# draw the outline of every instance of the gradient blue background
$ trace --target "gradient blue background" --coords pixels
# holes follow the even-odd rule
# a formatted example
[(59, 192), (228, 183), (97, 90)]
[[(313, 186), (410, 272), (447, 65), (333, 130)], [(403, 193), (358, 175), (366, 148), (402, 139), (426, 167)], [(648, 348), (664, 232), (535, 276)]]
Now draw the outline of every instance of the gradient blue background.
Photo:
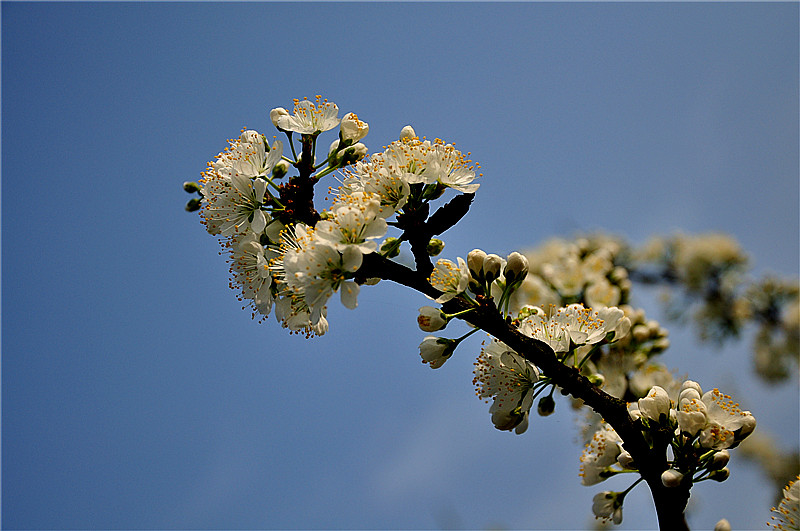
[[(769, 271), (794, 276), (798, 273), (798, 4), (608, 4), (2, 3), (2, 522), (4, 528), (489, 528), (581, 529), (591, 525), (591, 497), (601, 489), (625, 489), (624, 478), (589, 488), (579, 486), (577, 424), (563, 399), (553, 417), (535, 419), (524, 437), (493, 430), (485, 404), (475, 399), (470, 379), (478, 338), (436, 372), (419, 363), (416, 311), (427, 299), (387, 283), (363, 289), (355, 312), (331, 303), (329, 335), (313, 340), (290, 336), (273, 319), (254, 323), (228, 288), (225, 261), (194, 215), (184, 212), (183, 180), (196, 180), (206, 164), (244, 125), (273, 135), (268, 110), (319, 93), (370, 123), (369, 148), (381, 149), (409, 122), (419, 134), (451, 140), (481, 163), (484, 176), (471, 214), (447, 236), (444, 257), (464, 256), (474, 246), (500, 254), (585, 230), (604, 229), (640, 242), (653, 233), (725, 231), (737, 237), (753, 257), (754, 275)], [(767, 387), (750, 374), (749, 338), (723, 349), (696, 345), (692, 331), (672, 325), (672, 347), (662, 358), (671, 368), (734, 395), (787, 450), (798, 446), (798, 381)], [(729, 482), (695, 487), (689, 524), (705, 530), (726, 516), (736, 529), (764, 528), (773, 494), (760, 469), (734, 457)], [(622, 529), (656, 527), (648, 492), (640, 486), (627, 498)], [(653, 294), (640, 292), (651, 316), (659, 317)]]

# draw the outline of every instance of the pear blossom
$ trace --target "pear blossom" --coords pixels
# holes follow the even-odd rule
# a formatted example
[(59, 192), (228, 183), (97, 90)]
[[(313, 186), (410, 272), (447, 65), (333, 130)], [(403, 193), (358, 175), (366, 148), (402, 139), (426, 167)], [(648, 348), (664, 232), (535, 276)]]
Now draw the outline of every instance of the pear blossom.
[(429, 279), (430, 284), (443, 294), (435, 302), (443, 303), (453, 298), (457, 295), (465, 291), (468, 285), (469, 275), (468, 269), (466, 263), (463, 258), (457, 257), (458, 265), (447, 259), (439, 259)]
[(619, 525), (622, 521), (622, 501), (624, 497), (618, 492), (604, 491), (594, 495), (593, 500), (592, 511), (596, 518), (606, 521), (613, 521), (613, 523)]
[(490, 411), (493, 423), (498, 430), (514, 431), (519, 435), (527, 429), (529, 412), (532, 406), (534, 397), (534, 385), (539, 379), (538, 369), (530, 362), (518, 354), (504, 343), (494, 339), (483, 349), (475, 364), (473, 383), (476, 387), (476, 395), (482, 399), (494, 398)]
[(440, 330), (446, 327), (448, 321), (444, 313), (438, 308), (427, 306), (419, 308), (418, 324), (421, 330), (428, 332), (432, 332)]
[(384, 236), (387, 230), (387, 223), (380, 215), (380, 203), (376, 196), (362, 192), (357, 192), (352, 194), (338, 196), (328, 213), (327, 218), (317, 223), (315, 227), (315, 233), (320, 240), (328, 243), (341, 252), (350, 247), (357, 249), (363, 255), (377, 250), (377, 243), (375, 239)]
[(642, 414), (642, 416), (656, 423), (667, 422), (670, 416), (671, 404), (669, 396), (665, 390), (658, 386), (654, 386), (645, 397), (638, 400), (639, 409)]
[(241, 291), (241, 299), (251, 300), (255, 310), (265, 316), (269, 314), (273, 304), (272, 283), (272, 278), (269, 267), (269, 260), (274, 257), (274, 251), (265, 248), (258, 242), (259, 236), (254, 233), (249, 233), (243, 237), (232, 242), (231, 261), (232, 287), (238, 286)]
[(680, 432), (693, 437), (698, 436), (698, 444), (704, 448), (719, 450), (735, 447), (755, 429), (756, 422), (750, 411), (742, 411), (730, 396), (722, 394), (717, 388), (700, 396), (701, 389), (695, 382), (687, 381), (682, 387), (678, 400), (677, 421)]
[(604, 422), (594, 434), (591, 441), (587, 445), (581, 457), (580, 473), (582, 485), (588, 486), (596, 484), (606, 479), (603, 473), (608, 471), (609, 467), (616, 463), (618, 457), (622, 451), (621, 446), (622, 440), (613, 428), (608, 424)]
[(316, 104), (306, 99), (302, 100), (294, 99), (294, 115), (283, 114), (279, 108), (272, 111), (275, 112), (276, 127), (282, 130), (295, 132), (301, 134), (307, 134), (314, 135), (334, 128), (340, 124), (337, 105), (326, 100), (322, 100), (321, 96), (316, 96)]
[(344, 115), (340, 123), (340, 137), (345, 144), (357, 142), (365, 137), (369, 131), (369, 125), (365, 122), (361, 121), (356, 114), (351, 112)]
[(278, 258), (274, 260), (271, 267), (276, 277), (286, 286), (287, 290), (303, 300), (307, 306), (312, 324), (317, 323), (328, 300), (333, 293), (340, 290), (342, 303), (349, 309), (354, 309), (357, 305), (357, 297), (360, 288), (350, 277), (361, 265), (363, 256), (360, 250), (353, 246), (346, 246), (341, 253), (333, 246), (317, 237), (314, 230), (298, 223), (292, 230), (284, 230)]
[(457, 344), (455, 340), (433, 336), (426, 336), (419, 347), (423, 363), (427, 363), (432, 369), (440, 368), (452, 355)]
[(202, 183), (203, 207), (201, 213), (209, 233), (225, 236), (243, 233), (249, 230), (259, 233), (263, 231), (270, 219), (269, 215), (263, 210), (267, 188), (267, 178), (281, 157), (283, 146), (278, 140), (269, 149), (263, 136), (252, 130), (244, 130), (238, 139), (229, 141), (229, 147), (218, 155), (215, 162), (209, 163), (207, 171), (203, 173)]
[(789, 483), (783, 490), (783, 497), (777, 508), (773, 507), (772, 511), (774, 514), (768, 524), (776, 529), (785, 530), (795, 530), (800, 529), (800, 475), (795, 480)]
[(381, 216), (387, 218), (399, 211), (407, 202), (411, 192), (409, 183), (404, 179), (389, 172), (385, 167), (371, 161), (358, 161), (354, 166), (344, 170), (345, 178), (340, 193), (346, 194), (360, 192), (370, 193), (378, 197), (382, 208)]

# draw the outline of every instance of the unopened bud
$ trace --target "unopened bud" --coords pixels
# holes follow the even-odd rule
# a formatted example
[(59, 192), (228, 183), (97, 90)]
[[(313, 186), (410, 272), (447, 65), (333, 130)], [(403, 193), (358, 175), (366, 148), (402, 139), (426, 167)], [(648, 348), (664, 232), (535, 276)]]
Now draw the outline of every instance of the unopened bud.
[(283, 116), (289, 116), (290, 113), (284, 108), (279, 107), (271, 110), (270, 113), (270, 119), (275, 127), (282, 130), (278, 125), (279, 118)]
[(395, 257), (399, 255), (399, 251), (401, 240), (393, 237), (388, 237), (382, 244), (380, 250), (383, 255), (389, 258)]
[(480, 282), (483, 278), (483, 264), (487, 256), (485, 252), (479, 249), (474, 249), (467, 254), (467, 263), (471, 276), (476, 280)]
[(588, 376), (587, 377), (588, 380), (594, 385), (598, 387), (602, 387), (604, 383), (605, 379), (603, 375), (598, 373), (599, 374), (592, 374)]
[(491, 283), (499, 277), (503, 261), (501, 257), (495, 254), (489, 254), (484, 261), (483, 266), (483, 271), (484, 277), (487, 283)]
[(201, 206), (201, 200), (198, 198), (191, 198), (187, 203), (184, 209), (188, 212), (193, 212), (199, 210)]
[(445, 245), (443, 241), (435, 238), (430, 240), (426, 248), (428, 255), (433, 257), (439, 255), (442, 251)]
[(421, 330), (428, 332), (433, 332), (445, 328), (448, 322), (446, 315), (439, 309), (434, 307), (427, 306), (419, 308), (418, 324)]
[(528, 271), (528, 261), (525, 256), (517, 252), (512, 252), (507, 258), (507, 262), (504, 271), (507, 285), (513, 285), (517, 283), (521, 283), (527, 275)]
[(272, 174), (274, 178), (279, 179), (285, 176), (288, 172), (290, 165), (287, 160), (281, 160), (276, 163), (273, 169)]
[(732, 529), (731, 525), (728, 520), (723, 518), (716, 523), (713, 531), (731, 531)]
[(368, 134), (369, 128), (368, 124), (358, 119), (358, 116), (354, 113), (347, 113), (342, 119), (340, 123), (340, 139), (347, 145), (357, 142), (362, 139)]
[(709, 465), (709, 469), (716, 470), (722, 469), (728, 464), (730, 457), (730, 453), (726, 450), (720, 450), (714, 454)]
[(344, 164), (352, 164), (366, 157), (368, 150), (365, 144), (359, 142), (347, 148), (344, 152), (343, 160)]
[(550, 394), (541, 398), (537, 406), (537, 411), (540, 416), (547, 416), (551, 415), (554, 411), (555, 407), (555, 401)]
[(625, 469), (629, 469), (633, 468), (633, 458), (629, 452), (623, 450), (617, 458), (617, 462)]
[(417, 136), (414, 129), (410, 125), (406, 125), (408, 126), (403, 127), (400, 134), (399, 139), (402, 140), (416, 138)]
[(709, 474), (708, 478), (718, 482), (722, 482), (726, 480), (730, 477), (730, 470), (726, 467), (721, 469), (713, 471)]
[(189, 181), (183, 183), (183, 189), (188, 193), (194, 193), (199, 192), (201, 191), (201, 187), (198, 183)]
[(679, 486), (684, 476), (684, 475), (674, 469), (669, 468), (661, 474), (661, 478), (662, 484), (666, 487), (671, 488)]

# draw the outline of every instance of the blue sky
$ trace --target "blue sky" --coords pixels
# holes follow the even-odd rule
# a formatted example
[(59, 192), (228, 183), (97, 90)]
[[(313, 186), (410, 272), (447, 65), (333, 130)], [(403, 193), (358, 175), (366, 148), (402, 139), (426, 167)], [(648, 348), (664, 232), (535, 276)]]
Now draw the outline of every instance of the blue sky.
[[(428, 300), (387, 283), (363, 289), (354, 312), (332, 303), (329, 334), (311, 341), (287, 334), (273, 321), (254, 323), (228, 288), (226, 264), (195, 216), (184, 212), (183, 180), (196, 180), (206, 164), (244, 125), (272, 135), (268, 110), (319, 93), (371, 124), (366, 143), (373, 151), (392, 141), (407, 123), (422, 135), (453, 141), (481, 164), (484, 175), (472, 212), (446, 238), (445, 257), (463, 256), (475, 246), (501, 254), (535, 245), (550, 237), (601, 229), (641, 242), (653, 233), (725, 231), (734, 235), (751, 254), (754, 273), (798, 274), (798, 4), (583, 3), (443, 4), (413, 3), (2, 3), (2, 521), (4, 528), (240, 528), (244, 529), (485, 528), (581, 529), (590, 524), (591, 497), (602, 488), (624, 489), (623, 482), (590, 488), (579, 486), (577, 429), (566, 402), (520, 437), (493, 430), (485, 404), (474, 398), (470, 372), (480, 341), (466, 345), (438, 372), (419, 364), (416, 310)], [(695, 344), (691, 333), (673, 325), (664, 362), (708, 386), (732, 393), (786, 449), (798, 446), (797, 382), (768, 388), (749, 374), (748, 340), (721, 350)], [(708, 530), (723, 516), (737, 529), (763, 528), (772, 496), (759, 470), (734, 458), (729, 482), (695, 487), (690, 524)], [(624, 529), (652, 528), (656, 519), (642, 486), (626, 499)]]

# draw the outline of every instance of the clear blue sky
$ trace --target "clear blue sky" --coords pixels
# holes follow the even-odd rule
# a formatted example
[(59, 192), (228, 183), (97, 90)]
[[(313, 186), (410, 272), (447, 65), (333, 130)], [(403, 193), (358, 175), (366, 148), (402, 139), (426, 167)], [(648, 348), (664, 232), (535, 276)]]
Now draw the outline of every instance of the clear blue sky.
[[(465, 345), (441, 370), (433, 371), (419, 363), (416, 311), (427, 299), (386, 283), (363, 289), (355, 312), (332, 303), (329, 334), (313, 341), (287, 335), (273, 319), (255, 324), (228, 288), (226, 264), (195, 215), (184, 213), (183, 180), (196, 180), (208, 161), (244, 126), (272, 134), (268, 110), (319, 93), (371, 124), (366, 143), (373, 151), (395, 139), (402, 126), (411, 123), (419, 134), (453, 141), (481, 164), (484, 177), (471, 215), (447, 236), (444, 256), (452, 259), (476, 247), (502, 254), (582, 230), (604, 229), (641, 242), (652, 233), (727, 231), (751, 253), (755, 272), (798, 273), (798, 4), (582, 3), (444, 4), (344, 3), (2, 3), (2, 521), (4, 528), (504, 528), (577, 529), (589, 526), (591, 497), (602, 488), (624, 489), (624, 482), (589, 488), (579, 486), (577, 428), (566, 402), (520, 437), (493, 429), (485, 404), (474, 398), (470, 370), (480, 342)], [(733, 393), (787, 449), (798, 445), (797, 381), (770, 389), (750, 377), (748, 344), (723, 350), (694, 346), (692, 335), (672, 326), (673, 345), (662, 361), (703, 383)], [(689, 523), (705, 530), (726, 516), (736, 529), (763, 528), (772, 499), (760, 471), (735, 458), (729, 483), (697, 486)], [(653, 528), (656, 519), (642, 486), (627, 499), (623, 529)]]

